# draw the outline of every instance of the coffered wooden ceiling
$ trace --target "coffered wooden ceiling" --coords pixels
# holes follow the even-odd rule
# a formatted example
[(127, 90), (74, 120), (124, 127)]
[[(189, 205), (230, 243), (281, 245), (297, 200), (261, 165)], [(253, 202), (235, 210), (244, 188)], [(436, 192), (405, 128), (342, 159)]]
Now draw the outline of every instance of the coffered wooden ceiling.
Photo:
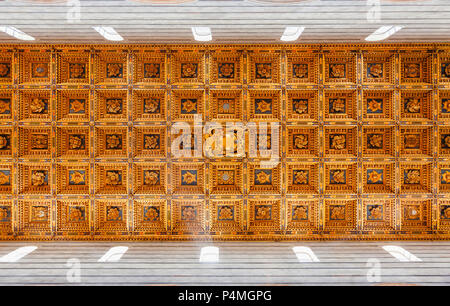
[[(247, 0), (200, 0), (188, 3), (168, 5), (148, 3), (144, 1), (119, 0), (99, 1), (81, 0), (81, 21), (76, 23), (67, 23), (66, 16), (68, 8), (64, 0), (54, 4), (38, 2), (30, 0), (0, 0), (0, 13), (1, 25), (10, 25), (15, 26), (36, 38), (38, 42), (90, 42), (101, 43), (105, 41), (99, 34), (92, 30), (92, 26), (104, 25), (112, 26), (130, 43), (139, 42), (188, 43), (193, 41), (190, 26), (208, 26), (212, 28), (214, 41), (218, 43), (233, 43), (278, 42), (286, 26), (303, 26), (307, 28), (298, 42), (360, 42), (381, 25), (388, 24), (403, 25), (404, 29), (390, 38), (389, 42), (434, 41), (449, 41), (450, 10), (448, 0), (425, 0), (421, 1), (381, 0), (381, 21), (374, 23), (367, 22), (367, 14), (370, 7), (367, 0), (306, 0), (298, 3), (277, 4)], [(16, 42), (15, 39), (0, 33), (0, 42)]]
[[(192, 45), (0, 45), (0, 239), (390, 239), (450, 239), (450, 44), (304, 45)], [(249, 129), (232, 128), (223, 134), (193, 125), (199, 117), (220, 127), (236, 122), (246, 125)], [(180, 124), (191, 127), (179, 143)], [(224, 138), (228, 156), (222, 156), (221, 142)], [(276, 162), (267, 168), (268, 155)], [(271, 122), (267, 136), (263, 123)], [(184, 155), (175, 154), (181, 149), (186, 150)]]

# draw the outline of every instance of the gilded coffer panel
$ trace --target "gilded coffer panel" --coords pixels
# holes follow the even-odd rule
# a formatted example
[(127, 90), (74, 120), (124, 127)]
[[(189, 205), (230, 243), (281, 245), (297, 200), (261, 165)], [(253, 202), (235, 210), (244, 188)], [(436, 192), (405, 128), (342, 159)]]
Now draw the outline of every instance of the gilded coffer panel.
[(0, 239), (84, 239), (163, 240), (186, 239), (282, 240), (313, 239), (450, 239), (450, 44), (325, 45), (0, 45)]

